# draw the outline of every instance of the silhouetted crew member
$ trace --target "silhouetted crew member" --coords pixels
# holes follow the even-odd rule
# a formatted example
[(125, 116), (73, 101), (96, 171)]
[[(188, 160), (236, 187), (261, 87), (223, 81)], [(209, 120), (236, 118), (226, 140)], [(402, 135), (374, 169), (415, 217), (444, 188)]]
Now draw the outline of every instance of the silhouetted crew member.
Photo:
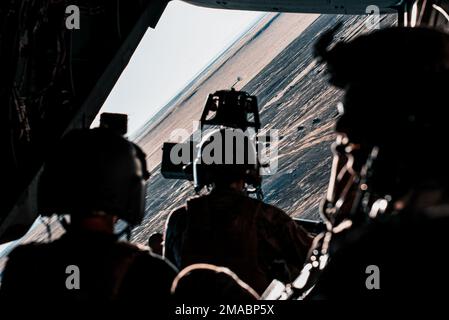
[[(259, 293), (262, 293), (275, 276), (286, 282), (297, 274), (303, 263), (311, 240), (305, 231), (297, 227), (294, 221), (280, 209), (248, 196), (245, 188), (260, 179), (257, 155), (255, 145), (250, 139), (245, 140), (245, 135), (240, 129), (220, 129), (205, 137), (200, 145), (198, 155), (193, 165), (195, 187), (198, 191), (206, 185), (212, 192), (189, 200), (185, 206), (173, 212), (167, 222), (164, 255), (180, 269), (195, 263), (207, 263), (229, 268)], [(287, 266), (286, 271), (283, 275), (275, 274), (276, 264), (283, 264)], [(210, 155), (216, 160), (208, 158)]]
[(174, 281), (172, 287), (172, 292), (175, 301), (179, 302), (220, 304), (218, 303), (231, 302), (250, 303), (258, 300), (259, 296), (251, 287), (239, 279), (237, 275), (227, 268), (214, 266), (209, 264), (194, 264), (187, 267), (180, 272)]
[(152, 234), (151, 234), (148, 240), (148, 245), (153, 253), (157, 254), (158, 255), (163, 255), (163, 236), (161, 233), (157, 232), (156, 232)]
[[(318, 299), (354, 299), (366, 297), (383, 298), (412, 298), (443, 297), (449, 285), (449, 264), (445, 256), (449, 239), (449, 154), (446, 149), (449, 108), (449, 35), (435, 30), (423, 28), (391, 28), (361, 36), (347, 43), (338, 43), (331, 51), (323, 41), (318, 48), (320, 56), (327, 62), (332, 84), (345, 90), (341, 116), (337, 123), (338, 148), (344, 158), (354, 158), (339, 168), (344, 169), (353, 168), (358, 193), (339, 215), (343, 216), (330, 243), (330, 261), (310, 297)], [(348, 180), (343, 179), (339, 182), (344, 185)], [(362, 162), (365, 166), (353, 166)], [(341, 185), (335, 189), (343, 190)]]
[(145, 155), (137, 146), (109, 129), (73, 130), (63, 138), (55, 153), (45, 165), (39, 184), (39, 205), (41, 214), (50, 216), (54, 213), (62, 218), (66, 214), (70, 216), (70, 222), (63, 222), (67, 232), (60, 238), (50, 243), (32, 243), (19, 246), (11, 252), (3, 274), (1, 293), (3, 297), (14, 299), (33, 299), (50, 301), (67, 299), (80, 300), (141, 299), (154, 302), (159, 306), (170, 297), (171, 284), (176, 275), (176, 270), (163, 259), (153, 256), (149, 252), (129, 243), (118, 240), (119, 235), (114, 234), (114, 228), (118, 218), (132, 226), (140, 224), (143, 216), (145, 193), (145, 182), (149, 176), (146, 168)]

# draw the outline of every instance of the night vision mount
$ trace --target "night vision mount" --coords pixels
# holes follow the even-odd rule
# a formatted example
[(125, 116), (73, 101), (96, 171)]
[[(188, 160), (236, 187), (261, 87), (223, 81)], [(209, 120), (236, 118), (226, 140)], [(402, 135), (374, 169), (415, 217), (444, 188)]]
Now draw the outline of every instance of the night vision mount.
[[(233, 88), (230, 90), (221, 90), (209, 95), (200, 119), (200, 129), (202, 133), (206, 126), (213, 127), (225, 127), (239, 129), (245, 131), (251, 127), (257, 135), (261, 127), (257, 98), (243, 91), (237, 91)], [(192, 164), (195, 156), (197, 154), (196, 145), (200, 141), (194, 141), (190, 138), (189, 141), (182, 144), (166, 142), (163, 146), (163, 157), (161, 165), (161, 173), (164, 178), (171, 179), (193, 180)], [(189, 158), (181, 163), (173, 163), (171, 156), (173, 148), (178, 148), (184, 150), (189, 150)]]
[(247, 92), (237, 91), (234, 89), (229, 90), (222, 90), (209, 95), (204, 109), (200, 119), (201, 130), (207, 125), (212, 126), (222, 126), (232, 128), (240, 129), (244, 131), (249, 128), (253, 128), (257, 132), (261, 127), (257, 102), (257, 98), (248, 94)]

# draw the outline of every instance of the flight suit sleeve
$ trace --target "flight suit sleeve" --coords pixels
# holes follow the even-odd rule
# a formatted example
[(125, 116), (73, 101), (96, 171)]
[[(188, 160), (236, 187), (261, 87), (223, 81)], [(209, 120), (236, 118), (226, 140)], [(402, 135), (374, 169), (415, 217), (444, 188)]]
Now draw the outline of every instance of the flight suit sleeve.
[(265, 220), (261, 229), (262, 235), (270, 248), (273, 261), (283, 261), (287, 269), (289, 281), (293, 281), (299, 274), (306, 259), (308, 251), (312, 243), (313, 239), (304, 229), (298, 226), (294, 220), (281, 210), (271, 206), (270, 206), (265, 210), (263, 220)]
[(166, 224), (166, 227), (164, 235), (164, 257), (173, 264), (179, 269), (181, 268), (181, 251), (183, 236), (184, 232), (186, 228), (186, 216), (187, 212), (185, 206), (176, 210), (170, 215)]
[(290, 246), (286, 246), (286, 256), (289, 257), (287, 261), (288, 264), (291, 264), (290, 269), (295, 271), (291, 273), (295, 278), (298, 276), (301, 269), (306, 260), (308, 252), (311, 246), (313, 239), (306, 230), (299, 226), (297, 224), (293, 219), (289, 219), (285, 226), (285, 232), (284, 234), (288, 237), (282, 241), (292, 244)]

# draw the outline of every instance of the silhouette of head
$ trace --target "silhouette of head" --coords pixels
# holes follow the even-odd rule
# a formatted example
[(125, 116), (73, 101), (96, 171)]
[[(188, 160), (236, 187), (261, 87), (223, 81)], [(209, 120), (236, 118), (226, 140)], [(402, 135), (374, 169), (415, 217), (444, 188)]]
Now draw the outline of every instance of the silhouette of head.
[(214, 266), (209, 264), (194, 264), (181, 271), (175, 279), (172, 286), (172, 293), (177, 301), (203, 303), (219, 303), (224, 301), (247, 302), (255, 301), (259, 298), (256, 292), (245, 283), (238, 278), (234, 273), (227, 268)]
[(162, 256), (163, 252), (163, 235), (160, 233), (156, 232), (152, 234), (151, 234), (148, 240), (148, 245), (152, 251), (154, 253)]
[(145, 182), (149, 175), (146, 168), (145, 156), (141, 149), (118, 134), (110, 130), (97, 128), (90, 130), (75, 130), (69, 133), (63, 138), (53, 154), (46, 163), (40, 179), (38, 199), (40, 214), (49, 216), (54, 214), (61, 215), (70, 214), (72, 220), (105, 216), (111, 216), (119, 218), (131, 225), (136, 225), (140, 223), (143, 217), (145, 196)]

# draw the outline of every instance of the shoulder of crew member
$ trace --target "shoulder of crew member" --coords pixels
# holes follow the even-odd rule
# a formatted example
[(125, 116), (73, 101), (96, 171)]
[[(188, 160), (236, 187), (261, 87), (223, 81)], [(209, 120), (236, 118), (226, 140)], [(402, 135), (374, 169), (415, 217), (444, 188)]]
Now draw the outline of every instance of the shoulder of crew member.
[(133, 262), (132, 268), (142, 268), (142, 272), (143, 271), (150, 269), (158, 270), (160, 272), (155, 272), (155, 274), (163, 275), (171, 279), (170, 284), (178, 272), (177, 268), (169, 261), (163, 257), (155, 254), (149, 251), (141, 251), (135, 256), (134, 264)]
[(298, 232), (303, 233), (308, 235), (308, 232), (304, 229), (302, 227), (298, 226), (294, 219), (281, 209), (269, 204), (263, 203), (263, 217), (269, 221), (273, 225), (283, 228), (286, 226), (289, 226), (295, 229), (298, 229)]
[(168, 228), (171, 224), (175, 224), (187, 214), (187, 207), (185, 206), (181, 206), (183, 207), (180, 207), (171, 212), (167, 219), (166, 228)]
[[(27, 260), (32, 261), (41, 261), (41, 258), (46, 255), (46, 254), (54, 244), (52, 243), (44, 243), (30, 242), (32, 243), (23, 244), (16, 247), (8, 254), (8, 258), (7, 263), (5, 268), (12, 264), (17, 264), (21, 265), (23, 263)], [(27, 264), (27, 269), (29, 266)]]
[(186, 206), (182, 206), (171, 213), (168, 218), (165, 227), (165, 244), (167, 244), (167, 241), (170, 242), (172, 237), (176, 237), (175, 235), (182, 233), (184, 231), (187, 215), (187, 208)]
[(279, 237), (291, 239), (296, 245), (308, 250), (312, 243), (313, 237), (303, 228), (297, 224), (293, 218), (292, 218), (286, 213), (281, 209), (269, 204), (263, 203), (263, 209), (259, 218), (265, 220), (264, 226), (265, 225), (270, 228), (269, 233), (273, 235), (278, 235)]
[(294, 222), (292, 218), (286, 213), (281, 209), (272, 205), (266, 203), (262, 203), (264, 214), (266, 218), (275, 222), (280, 223), (285, 223)]
[(43, 243), (31, 242), (32, 243), (23, 244), (16, 247), (9, 253), (8, 257), (9, 259), (20, 258), (34, 253), (40, 251), (44, 248), (48, 246), (48, 244), (47, 243)]
[(158, 255), (156, 255), (147, 250), (144, 250), (138, 246), (129, 245), (135, 252), (134, 258), (123, 281), (121, 288), (121, 297), (128, 300), (135, 299), (149, 299), (152, 301), (169, 301), (171, 285), (176, 276), (178, 271), (169, 261)]
[(180, 267), (178, 253), (177, 255), (182, 240), (182, 236), (185, 230), (187, 217), (187, 209), (185, 205), (173, 211), (169, 216), (166, 223), (164, 237), (164, 257), (173, 263)]

